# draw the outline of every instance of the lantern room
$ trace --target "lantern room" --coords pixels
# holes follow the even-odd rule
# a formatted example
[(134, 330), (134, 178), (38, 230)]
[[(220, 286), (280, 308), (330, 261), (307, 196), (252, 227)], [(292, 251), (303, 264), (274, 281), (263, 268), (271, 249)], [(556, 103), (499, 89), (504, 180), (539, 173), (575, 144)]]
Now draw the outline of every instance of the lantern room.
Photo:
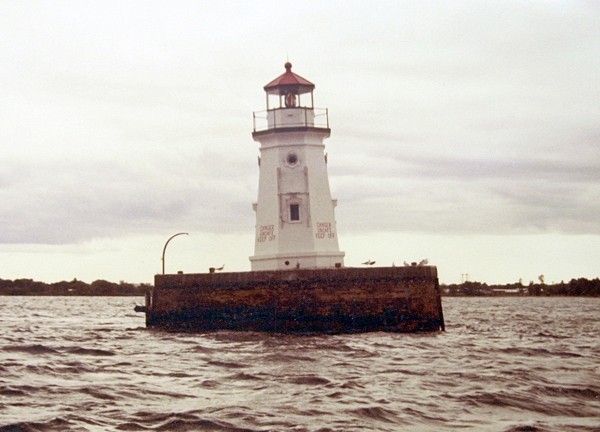
[(292, 72), (292, 63), (286, 62), (284, 66), (287, 71), (263, 87), (267, 97), (266, 104), (268, 110), (282, 108), (286, 108), (307, 107), (312, 109), (314, 106), (313, 92), (315, 85), (302, 77)]
[(284, 64), (285, 72), (263, 87), (266, 93), (266, 111), (254, 112), (254, 133), (276, 130), (276, 129), (305, 127), (329, 129), (327, 110), (315, 108), (313, 92), (315, 85), (292, 71), (292, 65), (289, 61)]

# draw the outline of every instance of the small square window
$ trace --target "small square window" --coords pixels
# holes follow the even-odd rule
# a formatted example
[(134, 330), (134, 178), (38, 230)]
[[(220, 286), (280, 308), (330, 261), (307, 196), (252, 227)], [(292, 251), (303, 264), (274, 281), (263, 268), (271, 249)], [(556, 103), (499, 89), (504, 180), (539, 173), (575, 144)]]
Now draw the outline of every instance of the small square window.
[(300, 219), (300, 211), (299, 204), (290, 204), (290, 221), (299, 221)]

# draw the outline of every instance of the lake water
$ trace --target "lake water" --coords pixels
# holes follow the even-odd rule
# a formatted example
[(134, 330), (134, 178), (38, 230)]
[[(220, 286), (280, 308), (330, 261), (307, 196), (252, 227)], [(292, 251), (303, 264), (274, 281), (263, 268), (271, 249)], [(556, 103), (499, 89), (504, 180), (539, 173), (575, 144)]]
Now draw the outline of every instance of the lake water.
[(600, 298), (443, 298), (447, 332), (431, 334), (392, 334), (380, 333), (328, 336), (294, 336), (227, 332), (180, 334), (145, 329), (143, 315), (132, 312), (135, 303), (142, 304), (143, 298), (87, 297), (0, 297), (0, 431), (360, 431), (600, 431)]

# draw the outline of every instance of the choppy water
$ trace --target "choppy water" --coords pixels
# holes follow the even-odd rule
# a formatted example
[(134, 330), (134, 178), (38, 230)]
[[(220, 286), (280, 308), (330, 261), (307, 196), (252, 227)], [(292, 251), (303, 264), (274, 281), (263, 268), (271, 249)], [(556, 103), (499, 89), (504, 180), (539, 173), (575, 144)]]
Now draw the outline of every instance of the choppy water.
[(358, 431), (600, 431), (600, 298), (444, 298), (447, 333), (413, 335), (379, 333), (333, 336), (291, 336), (225, 332), (202, 334), (176, 334), (144, 329), (143, 315), (131, 311), (137, 298), (0, 297), (0, 431), (143, 431)]

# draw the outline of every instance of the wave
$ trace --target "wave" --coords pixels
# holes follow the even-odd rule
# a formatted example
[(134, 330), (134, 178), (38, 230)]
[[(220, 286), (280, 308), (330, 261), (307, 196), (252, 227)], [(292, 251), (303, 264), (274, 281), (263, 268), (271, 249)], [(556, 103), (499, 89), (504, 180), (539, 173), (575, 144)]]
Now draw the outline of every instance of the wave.
[(42, 431), (47, 432), (62, 432), (72, 430), (72, 424), (68, 421), (59, 417), (47, 421), (25, 422), (20, 422), (9, 424), (4, 426), (0, 426), (0, 432), (38, 432)]
[(247, 368), (251, 366), (249, 365), (236, 362), (230, 362), (215, 360), (209, 360), (207, 363), (212, 366), (214, 366), (226, 368)]
[(42, 344), (31, 344), (29, 345), (9, 345), (1, 348), (0, 351), (26, 353), (32, 355), (45, 355), (50, 354), (54, 355), (67, 354), (83, 355), (102, 356), (113, 356), (117, 353), (103, 349), (76, 347), (57, 347), (53, 348)]
[(458, 398), (472, 406), (480, 407), (485, 406), (491, 406), (495, 408), (506, 408), (524, 412), (528, 412), (553, 416), (581, 417), (598, 415), (599, 403), (594, 406), (588, 406), (584, 403), (575, 403), (574, 398), (597, 402), (598, 394), (595, 390), (553, 387), (534, 387), (526, 390), (511, 392), (504, 391), (492, 392), (480, 392)]
[(31, 386), (2, 386), (0, 389), (0, 396), (10, 397), (23, 396), (30, 396), (36, 389)]
[(510, 348), (499, 349), (498, 351), (502, 353), (511, 355), (534, 356), (556, 356), (570, 358), (568, 357), (578, 358), (583, 356), (581, 354), (568, 351), (554, 351), (544, 348), (517, 347), (508, 347)]
[(264, 379), (258, 375), (246, 373), (238, 373), (228, 377), (229, 380), (236, 381), (264, 381)]
[(79, 355), (102, 356), (113, 356), (117, 354), (115, 352), (101, 349), (94, 349), (77, 347), (66, 348), (65, 352), (72, 354)]
[(307, 375), (301, 376), (294, 377), (288, 380), (289, 383), (294, 384), (303, 385), (318, 386), (327, 385), (331, 383), (331, 381), (325, 378), (319, 376), (311, 375)]
[(253, 432), (263, 429), (251, 429), (244, 427), (239, 427), (232, 423), (219, 419), (210, 419), (205, 417), (204, 413), (196, 414), (193, 412), (175, 413), (136, 413), (136, 420), (125, 421), (116, 426), (116, 430), (129, 431), (151, 430), (158, 431), (192, 431), (203, 430), (216, 431), (239, 432)]
[(376, 421), (395, 424), (393, 425), (410, 424), (407, 420), (401, 417), (397, 411), (377, 406), (371, 406), (367, 407), (363, 407), (344, 411), (351, 417), (358, 416), (361, 420)]
[(264, 361), (269, 361), (281, 363), (290, 362), (302, 361), (313, 362), (317, 361), (317, 359), (313, 357), (306, 355), (293, 354), (281, 353), (275, 353), (266, 356)]
[(540, 395), (556, 396), (568, 398), (574, 398), (592, 401), (600, 402), (600, 389), (596, 389), (588, 387), (584, 387), (542, 386), (533, 386), (533, 392)]
[(544, 428), (531, 425), (514, 425), (516, 426), (511, 426), (503, 432), (544, 432), (547, 430)]
[(11, 345), (3, 347), (1, 351), (14, 352), (20, 352), (29, 354), (34, 355), (53, 354), (57, 354), (60, 352), (55, 349), (39, 344), (32, 344), (30, 345)]
[(532, 424), (520, 424), (508, 426), (503, 432), (546, 432), (550, 431), (565, 432), (600, 432), (600, 425), (596, 424), (587, 424), (577, 423), (553, 425), (546, 422), (537, 421)]

